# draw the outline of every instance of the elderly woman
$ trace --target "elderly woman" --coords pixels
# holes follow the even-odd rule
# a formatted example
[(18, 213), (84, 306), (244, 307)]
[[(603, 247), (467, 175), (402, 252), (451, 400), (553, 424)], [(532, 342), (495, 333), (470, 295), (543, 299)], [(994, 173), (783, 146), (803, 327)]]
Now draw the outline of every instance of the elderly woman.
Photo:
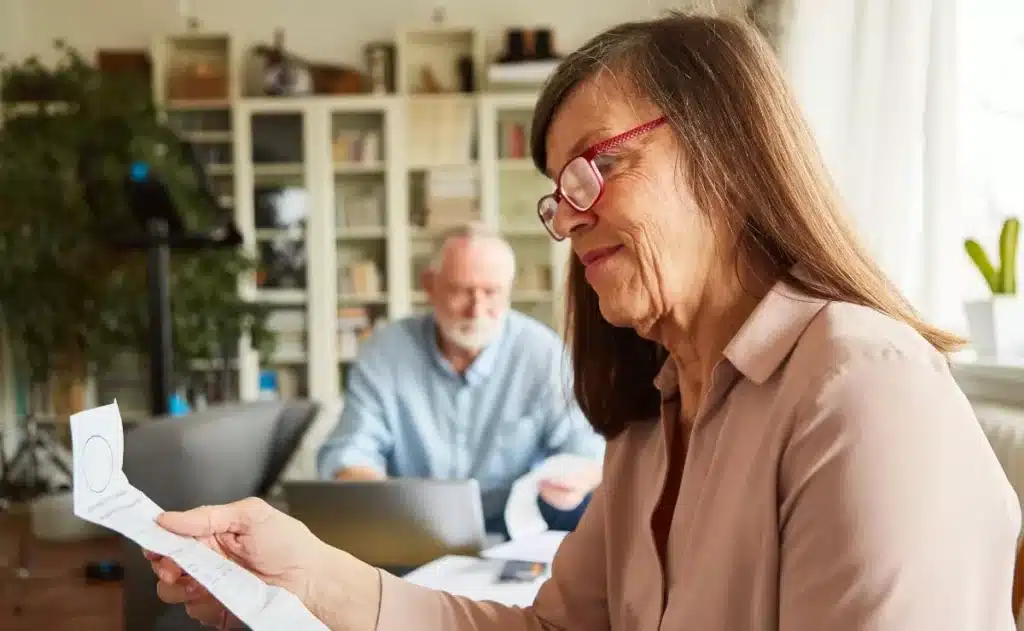
[[(477, 602), (412, 585), (320, 542), (300, 524), (256, 500), (160, 517), (166, 529), (220, 543), (218, 549), (273, 584), (288, 588), (331, 628), (358, 631), (622, 630), (795, 631), (990, 631), (1011, 629), (1010, 592), (1020, 515), (1016, 497), (947, 365), (959, 339), (922, 323), (856, 240), (772, 53), (751, 28), (728, 20), (674, 15), (660, 20), (623, 24), (595, 37), (562, 63), (541, 94), (532, 126), (533, 160), (554, 181), (554, 191), (539, 201), (539, 217), (555, 239), (570, 239), (574, 254), (568, 281), (568, 315), (577, 398), (592, 424), (609, 439), (602, 482), (577, 530), (565, 539), (533, 606), (524, 609)], [(151, 555), (164, 601), (185, 603), (192, 617), (229, 627), (232, 618), (170, 560)]]

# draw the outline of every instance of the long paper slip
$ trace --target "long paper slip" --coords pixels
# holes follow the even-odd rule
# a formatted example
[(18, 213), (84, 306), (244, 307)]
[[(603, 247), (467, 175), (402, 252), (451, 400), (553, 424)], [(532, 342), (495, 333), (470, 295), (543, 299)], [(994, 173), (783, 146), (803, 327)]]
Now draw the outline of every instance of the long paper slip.
[(254, 631), (327, 631), (327, 627), (310, 613), (296, 596), (281, 588), (269, 585), (253, 574), (194, 539), (177, 535), (160, 527), (155, 520), (163, 511), (143, 493), (131, 485), (123, 472), (123, 451), (124, 437), (122, 421), (116, 402), (71, 415), (73, 458), (73, 501), (75, 516), (119, 533), (149, 550), (171, 558), (240, 620)]

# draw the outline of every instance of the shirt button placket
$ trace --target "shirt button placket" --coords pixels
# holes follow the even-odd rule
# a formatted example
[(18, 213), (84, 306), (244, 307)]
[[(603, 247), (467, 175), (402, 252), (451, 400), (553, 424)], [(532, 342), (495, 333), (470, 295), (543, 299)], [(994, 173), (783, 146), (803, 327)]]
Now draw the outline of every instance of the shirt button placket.
[(471, 422), (469, 415), (470, 389), (468, 384), (462, 384), (455, 392), (455, 416), (452, 426), (452, 466), (455, 478), (465, 478), (469, 476), (468, 466), (471, 458), (468, 452), (469, 440), (468, 434)]

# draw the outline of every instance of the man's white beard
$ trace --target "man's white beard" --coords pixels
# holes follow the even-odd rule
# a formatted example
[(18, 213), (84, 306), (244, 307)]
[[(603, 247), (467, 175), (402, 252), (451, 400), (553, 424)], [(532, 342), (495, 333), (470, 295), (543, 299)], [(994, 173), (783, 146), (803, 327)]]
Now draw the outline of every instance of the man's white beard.
[(482, 349), (495, 339), (501, 330), (504, 320), (504, 316), (496, 318), (486, 317), (456, 319), (448, 321), (438, 321), (442, 334), (448, 341), (465, 350), (474, 352)]

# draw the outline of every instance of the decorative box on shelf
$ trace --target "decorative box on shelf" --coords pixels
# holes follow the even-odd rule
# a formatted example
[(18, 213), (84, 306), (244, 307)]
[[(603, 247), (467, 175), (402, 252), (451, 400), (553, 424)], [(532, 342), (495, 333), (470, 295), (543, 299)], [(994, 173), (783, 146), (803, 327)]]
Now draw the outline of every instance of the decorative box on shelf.
[(174, 102), (226, 101), (234, 97), (233, 49), (230, 35), (217, 33), (190, 32), (182, 34), (174, 34), (159, 38), (154, 45), (154, 82), (160, 100)]

